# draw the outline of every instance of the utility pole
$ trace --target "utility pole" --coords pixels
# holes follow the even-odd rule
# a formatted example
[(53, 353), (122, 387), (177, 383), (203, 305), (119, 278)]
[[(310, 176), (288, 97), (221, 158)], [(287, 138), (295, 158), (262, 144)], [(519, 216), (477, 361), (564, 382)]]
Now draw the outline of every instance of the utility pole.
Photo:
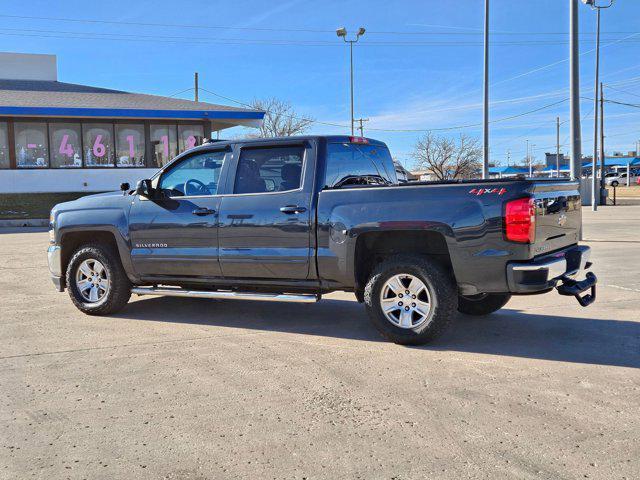
[(530, 165), (529, 148), (529, 141), (527, 138), (526, 143), (526, 162), (529, 166)]
[(507, 166), (510, 166), (511, 153), (509, 149), (507, 152)]
[(488, 178), (489, 158), (489, 104), (488, 106), (489, 99), (488, 84), (489, 72), (488, 68), (489, 52), (489, 0), (485, 0), (484, 42), (484, 81), (483, 118), (483, 155), (482, 178), (484, 179)]
[(559, 117), (557, 117), (556, 122), (556, 177), (560, 177), (559, 172), (560, 164), (559, 160), (560, 150), (560, 121)]
[(580, 180), (582, 173), (581, 133), (580, 118), (579, 65), (579, 38), (578, 15), (578, 0), (569, 0), (570, 12), (570, 115), (571, 160), (571, 180)]
[(594, 140), (592, 166), (592, 193), (591, 197), (592, 203), (592, 211), (597, 211), (598, 201), (598, 196), (595, 192), (599, 182), (597, 181), (598, 147), (598, 103), (599, 59), (600, 31), (600, 8), (596, 9), (597, 15), (596, 40), (595, 78), (594, 89)]
[(198, 76), (198, 72), (195, 72), (194, 75), (194, 97), (195, 102), (198, 102), (199, 100), (199, 93)]
[(600, 164), (599, 187), (599, 192), (600, 204), (606, 204), (606, 199), (603, 194), (605, 187), (604, 179), (605, 165), (604, 127), (604, 98), (603, 85), (601, 81), (600, 86)]
[(529, 160), (529, 176), (532, 177), (533, 177), (533, 163), (535, 156), (533, 152), (534, 152), (536, 146), (535, 144), (531, 144)]
[(364, 119), (363, 118), (359, 118), (359, 119), (354, 120), (359, 123), (360, 136), (363, 137), (364, 137), (363, 124), (363, 122), (366, 122), (370, 120), (368, 118)]

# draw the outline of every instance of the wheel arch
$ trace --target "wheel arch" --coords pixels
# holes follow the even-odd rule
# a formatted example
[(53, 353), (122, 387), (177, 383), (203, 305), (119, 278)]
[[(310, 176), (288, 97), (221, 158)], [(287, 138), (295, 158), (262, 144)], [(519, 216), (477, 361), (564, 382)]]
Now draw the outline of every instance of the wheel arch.
[(126, 246), (122, 245), (118, 240), (118, 235), (110, 228), (105, 227), (88, 230), (83, 228), (67, 228), (60, 232), (61, 258), (61, 262), (62, 278), (65, 278), (67, 268), (70, 260), (76, 250), (83, 245), (98, 243), (105, 245), (113, 249), (117, 253), (127, 275), (131, 281), (135, 280), (130, 276), (131, 267), (130, 260), (126, 253)]
[(393, 255), (404, 254), (417, 255), (428, 257), (443, 266), (451, 275), (455, 279), (449, 248), (445, 235), (437, 230), (388, 230), (384, 231), (371, 231), (359, 234), (355, 242), (354, 263), (355, 287), (356, 292), (362, 291), (371, 273), (381, 261)]

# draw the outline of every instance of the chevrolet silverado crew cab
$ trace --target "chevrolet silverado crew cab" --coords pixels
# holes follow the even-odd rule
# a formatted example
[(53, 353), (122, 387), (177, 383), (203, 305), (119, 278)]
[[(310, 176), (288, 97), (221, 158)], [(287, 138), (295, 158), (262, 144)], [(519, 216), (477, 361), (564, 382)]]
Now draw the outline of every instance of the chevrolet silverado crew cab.
[(398, 183), (390, 152), (384, 143), (358, 136), (305, 136), (286, 138), (211, 142), (182, 153), (149, 179), (141, 180), (133, 191), (124, 183), (120, 192), (92, 195), (56, 205), (51, 212), (48, 258), (54, 284), (60, 292), (67, 288), (73, 303), (86, 314), (103, 315), (122, 310), (132, 294), (252, 300), (314, 302), (333, 290), (352, 292), (364, 305), (372, 322), (385, 338), (401, 344), (422, 344), (439, 335), (458, 313), (483, 316), (504, 307), (512, 295), (542, 294), (557, 289), (560, 294), (575, 296), (584, 307), (595, 299), (596, 276), (588, 272), (590, 247), (577, 245), (582, 221), (578, 184), (572, 181), (512, 179)]

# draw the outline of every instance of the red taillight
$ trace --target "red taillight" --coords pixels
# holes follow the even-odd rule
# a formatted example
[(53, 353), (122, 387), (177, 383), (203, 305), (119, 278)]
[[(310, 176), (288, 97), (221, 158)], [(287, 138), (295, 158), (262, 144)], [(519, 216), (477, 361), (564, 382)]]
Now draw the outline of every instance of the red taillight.
[(535, 208), (532, 198), (522, 198), (507, 202), (505, 209), (505, 235), (507, 240), (523, 243), (533, 243), (535, 240)]
[(350, 141), (350, 143), (365, 144), (369, 144), (369, 140), (366, 138), (362, 137), (358, 137), (352, 136), (353, 137), (349, 137)]

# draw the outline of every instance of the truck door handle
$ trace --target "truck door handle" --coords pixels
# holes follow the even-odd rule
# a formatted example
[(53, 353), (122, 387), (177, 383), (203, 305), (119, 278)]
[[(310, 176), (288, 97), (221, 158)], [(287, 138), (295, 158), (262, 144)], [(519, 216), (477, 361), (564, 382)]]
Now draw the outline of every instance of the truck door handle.
[(306, 207), (294, 205), (288, 205), (280, 208), (280, 212), (287, 214), (293, 214), (302, 213), (306, 211)]
[(207, 215), (214, 214), (216, 211), (212, 209), (204, 208), (197, 208), (192, 211), (193, 214), (199, 216), (205, 216)]

